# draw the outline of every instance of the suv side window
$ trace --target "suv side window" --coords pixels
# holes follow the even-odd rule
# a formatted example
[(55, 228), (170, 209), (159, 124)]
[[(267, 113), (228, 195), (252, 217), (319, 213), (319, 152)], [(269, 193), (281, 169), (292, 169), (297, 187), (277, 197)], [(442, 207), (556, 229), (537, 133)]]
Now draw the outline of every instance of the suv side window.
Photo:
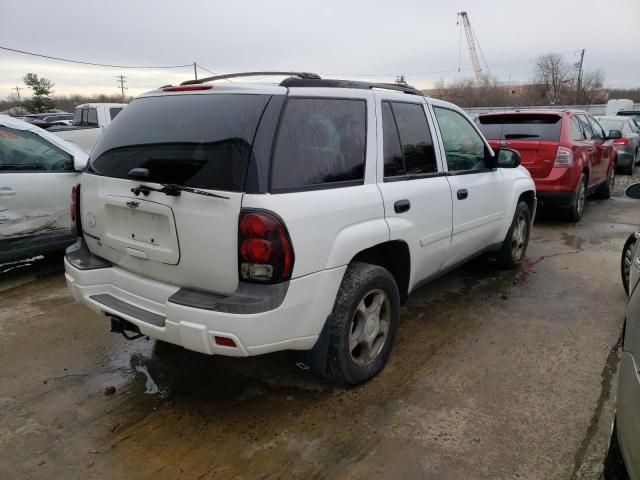
[(592, 128), (590, 124), (584, 115), (578, 115), (577, 117), (579, 121), (583, 128), (585, 136), (587, 140), (590, 140), (594, 138), (594, 133)]
[(429, 129), (423, 104), (419, 104), (396, 102), (392, 102), (392, 108), (402, 149), (402, 157), (404, 164), (404, 168), (407, 175), (419, 175), (437, 173), (437, 164), (433, 142)]
[(596, 120), (589, 116), (587, 116), (587, 118), (592, 127), (592, 129), (594, 133), (594, 139), (604, 139), (605, 135), (603, 130), (599, 123)]
[(571, 116), (570, 118), (571, 132), (571, 139), (579, 141), (584, 140), (584, 135), (582, 129), (578, 120), (575, 116)]
[(485, 154), (486, 147), (484, 141), (480, 135), (466, 118), (458, 112), (442, 107), (434, 107), (435, 114), (438, 122), (443, 142), (449, 172), (480, 170), (489, 168)]
[(409, 175), (423, 175), (437, 172), (437, 164), (435, 154), (435, 150), (426, 117), (423, 105), (410, 103), (383, 101), (382, 105), (383, 125), (384, 160), (384, 174), (385, 178)]
[(0, 126), (0, 173), (5, 172), (50, 172), (73, 171), (73, 159), (71, 155), (63, 151), (36, 134), (32, 132)]
[(396, 124), (390, 102), (382, 102), (383, 138), (384, 172), (384, 177), (386, 178), (406, 175), (406, 171), (402, 157), (402, 152)]
[(362, 184), (364, 180), (365, 150), (366, 144), (366, 101), (358, 99), (296, 98), (290, 98), (286, 105), (281, 120), (273, 154), (271, 184), (274, 190), (287, 191), (331, 185), (335, 187)]
[(98, 122), (97, 111), (95, 108), (91, 108), (88, 111), (87, 125), (93, 125), (98, 126)]

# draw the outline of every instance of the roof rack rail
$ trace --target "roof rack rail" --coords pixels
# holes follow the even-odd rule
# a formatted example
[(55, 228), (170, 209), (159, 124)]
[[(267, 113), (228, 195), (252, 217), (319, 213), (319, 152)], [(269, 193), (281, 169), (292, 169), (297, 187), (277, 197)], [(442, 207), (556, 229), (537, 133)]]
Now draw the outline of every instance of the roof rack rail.
[(396, 91), (414, 95), (425, 96), (425, 94), (411, 85), (395, 83), (374, 83), (348, 80), (330, 79), (294, 77), (290, 77), (282, 81), (279, 85), (287, 87), (317, 87), (340, 88), (367, 89), (380, 89)]
[(199, 84), (212, 81), (236, 78), (256, 76), (280, 76), (284, 75), (290, 77), (296, 77), (300, 79), (304, 79), (321, 80), (320, 76), (314, 73), (306, 72), (295, 72), (267, 71), (265, 72), (252, 72), (234, 73), (207, 77), (200, 79), (184, 81), (180, 85), (186, 85)]

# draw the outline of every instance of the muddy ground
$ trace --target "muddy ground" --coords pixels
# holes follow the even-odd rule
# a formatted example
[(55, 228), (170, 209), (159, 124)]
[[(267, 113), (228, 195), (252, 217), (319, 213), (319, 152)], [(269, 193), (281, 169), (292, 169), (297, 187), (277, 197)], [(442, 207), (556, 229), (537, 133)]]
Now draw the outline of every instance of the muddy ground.
[[(640, 204), (623, 197), (619, 194), (607, 201), (590, 200), (583, 221), (575, 225), (544, 218), (536, 222), (526, 263), (517, 271), (498, 271), (485, 262), (474, 262), (415, 292), (403, 312), (395, 348), (386, 370), (368, 384), (352, 389), (336, 388), (295, 367), (295, 359), (285, 353), (245, 359), (209, 357), (150, 340), (127, 341), (109, 332), (108, 320), (73, 302), (66, 290), (58, 256), (3, 273), (0, 284), (0, 478), (85, 479), (198, 479), (356, 478), (539, 479), (599, 478), (609, 433), (625, 298), (619, 276), (619, 260), (624, 238), (640, 224)], [(105, 387), (115, 387), (115, 393), (106, 396)]]

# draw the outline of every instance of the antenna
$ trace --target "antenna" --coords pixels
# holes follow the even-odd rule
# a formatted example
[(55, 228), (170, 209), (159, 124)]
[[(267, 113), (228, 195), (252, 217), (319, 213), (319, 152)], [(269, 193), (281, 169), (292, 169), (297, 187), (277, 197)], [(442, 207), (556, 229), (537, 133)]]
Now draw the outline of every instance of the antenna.
[(507, 87), (505, 91), (505, 102), (501, 126), (500, 136), (499, 137), (501, 143), (503, 139), (503, 137), (505, 117), (507, 109), (508, 99), (509, 86), (510, 82), (510, 75), (509, 75), (506, 87)]

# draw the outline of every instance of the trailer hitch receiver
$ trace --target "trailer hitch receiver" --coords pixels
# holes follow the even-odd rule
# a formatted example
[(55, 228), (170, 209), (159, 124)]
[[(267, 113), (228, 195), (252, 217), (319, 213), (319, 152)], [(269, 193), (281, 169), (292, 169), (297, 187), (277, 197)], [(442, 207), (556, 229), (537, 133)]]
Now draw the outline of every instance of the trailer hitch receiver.
[[(138, 327), (130, 322), (119, 317), (115, 316), (110, 316), (111, 320), (111, 332), (116, 333), (122, 334), (123, 337), (128, 340), (135, 340), (144, 336), (140, 331)], [(128, 334), (127, 332), (133, 333), (133, 335)]]

